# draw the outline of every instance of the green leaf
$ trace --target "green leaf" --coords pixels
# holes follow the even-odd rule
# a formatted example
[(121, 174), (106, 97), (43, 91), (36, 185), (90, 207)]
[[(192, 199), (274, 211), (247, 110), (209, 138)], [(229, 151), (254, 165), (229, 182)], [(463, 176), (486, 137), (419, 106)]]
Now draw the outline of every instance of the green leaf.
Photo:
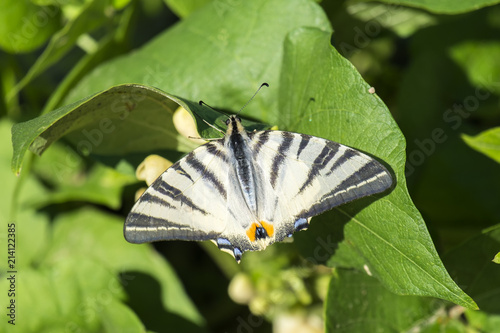
[[(198, 9), (212, 1), (210, 0), (164, 0), (168, 7), (179, 17), (184, 18), (188, 16), (193, 12)], [(223, 7), (228, 6), (235, 6), (236, 4), (227, 3), (220, 1), (218, 5)]]
[[(129, 309), (124, 307), (122, 302), (125, 296), (124, 291), (116, 275), (93, 258), (86, 256), (75, 256), (70, 260), (60, 260), (49, 267), (45, 266), (37, 268), (27, 267), (17, 277), (17, 290), (24, 290), (16, 295), (16, 301), (18, 305), (18, 317), (16, 323), (16, 329), (27, 332), (49, 332), (47, 328), (54, 330), (77, 329), (87, 332), (101, 332), (105, 326), (108, 331), (123, 331), (120, 329), (125, 323), (129, 326), (126, 332), (144, 332), (143, 325), (136, 315)], [(122, 316), (121, 322), (107, 316), (111, 313), (115, 313), (120, 311)], [(4, 327), (8, 332), (6, 320), (1, 322), (0, 327)], [(0, 287), (8, 288), (2, 279)], [(31, 313), (28, 317), (19, 315), (21, 313)], [(21, 317), (25, 320), (18, 320)]]
[(500, 96), (500, 90), (498, 82), (500, 81), (500, 65), (496, 60), (500, 55), (500, 43), (495, 41), (472, 41), (461, 41), (450, 48), (450, 56), (463, 70), (472, 84), (481, 90), (475, 92), (481, 94), (477, 97), (481, 102), (489, 97), (490, 92)]
[[(75, 258), (89, 258), (99, 263), (105, 269), (120, 277), (128, 293), (135, 293), (131, 286), (137, 287), (134, 281), (147, 277), (155, 283), (149, 285), (152, 289), (156, 283), (159, 287), (158, 294), (154, 295), (155, 301), (143, 302), (139, 304), (152, 313), (160, 313), (179, 316), (176, 320), (170, 318), (173, 329), (181, 330), (182, 326), (187, 324), (199, 326), (203, 325), (203, 320), (185, 293), (181, 284), (171, 267), (154, 250), (150, 244), (139, 245), (127, 243), (123, 237), (123, 219), (94, 210), (82, 209), (71, 213), (61, 215), (54, 223), (53, 238), (50, 249), (46, 252), (43, 266), (52, 267), (59, 262), (66, 262), (74, 266)], [(90, 270), (70, 278), (85, 281), (94, 279)], [(108, 281), (102, 281), (108, 283), (106, 289), (114, 289), (115, 285)], [(161, 323), (165, 324), (166, 317), (159, 317), (156, 324)], [(149, 329), (155, 329), (148, 324)], [(153, 308), (159, 305), (159, 309)], [(110, 331), (120, 331), (116, 329)]]
[[(476, 308), (474, 301), (461, 290), (449, 276), (438, 255), (421, 215), (414, 206), (407, 191), (404, 172), (405, 160), (405, 140), (384, 103), (374, 94), (369, 93), (369, 86), (346, 59), (342, 58), (330, 44), (330, 34), (318, 30), (303, 28), (291, 33), (285, 45), (285, 53), (280, 90), (280, 110), (286, 110), (279, 119), (285, 128), (330, 139), (366, 152), (389, 165), (393, 170), (397, 184), (392, 192), (363, 199), (337, 208), (321, 216), (320, 221), (313, 220), (307, 233), (299, 233), (294, 237), (305, 250), (305, 256), (319, 263), (331, 257), (329, 263), (333, 265), (344, 264), (343, 257), (368, 270), (390, 290), (399, 294), (429, 296), (445, 299), (469, 308)], [(336, 252), (336, 240), (342, 240), (340, 247)]]
[(462, 139), (472, 148), (484, 154), (494, 160), (498, 163), (500, 163), (500, 127), (487, 130), (481, 133), (476, 136), (470, 136), (462, 133)]
[(81, 201), (104, 205), (112, 209), (117, 209), (121, 207), (122, 203), (122, 194), (124, 186), (134, 183), (138, 180), (132, 175), (124, 175), (111, 168), (98, 164), (84, 177), (80, 177), (77, 182), (64, 183), (51, 193), (35, 201), (34, 204), (39, 207), (72, 201)]
[(61, 13), (59, 8), (51, 6), (38, 6), (29, 1), (3, 0), (0, 5), (0, 36), (0, 48), (10, 53), (21, 53), (33, 51), (47, 41), (59, 27)]
[(498, 252), (500, 247), (500, 224), (485, 230), (482, 234), (471, 238), (467, 241), (445, 255), (444, 261), (450, 273), (469, 295), (473, 297), (482, 311), (493, 313), (500, 313), (500, 304), (498, 301), (498, 281), (500, 281), (500, 266), (491, 261)]
[(145, 330), (144, 326), (131, 309), (122, 303), (115, 301), (111, 301), (110, 304), (106, 304), (106, 306), (101, 310), (103, 311), (102, 315), (103, 331), (108, 332), (144, 332)]
[[(2, 190), (4, 194), (0, 203), (0, 220), (2, 221), (0, 233), (0, 239), (7, 240), (7, 224), (15, 223), (16, 235), (17, 239), (30, 246), (16, 246), (16, 256), (23, 259), (17, 261), (17, 268), (21, 268), (28, 267), (35, 264), (42, 259), (49, 237), (49, 219), (43, 213), (36, 211), (33, 202), (39, 198), (47, 195), (45, 188), (31, 175), (27, 175), (23, 181), (23, 190), (15, 201), (17, 187), (20, 179), (14, 176), (10, 171), (10, 162), (12, 154), (12, 149), (7, 146), (0, 150), (0, 172), (2, 184)], [(0, 142), (6, 142), (10, 135), (10, 129), (12, 124), (4, 118), (0, 122)], [(7, 250), (0, 254), (0, 270), (4, 272), (7, 271)]]
[(376, 279), (361, 272), (352, 270), (337, 269), (331, 279), (325, 304), (325, 332), (397, 332), (420, 331), (424, 330), (439, 318), (435, 315), (443, 308), (443, 303), (434, 299), (412, 296), (400, 296), (390, 292)]
[[(105, 9), (110, 6), (110, 1), (93, 0), (86, 3), (77, 16), (68, 21), (63, 28), (56, 33), (52, 35), (48, 44), (44, 51), (37, 59), (28, 72), (18, 84), (8, 93), (7, 100), (12, 98), (32, 80), (53, 64), (57, 63), (64, 55), (72, 49), (79, 38), (86, 33), (89, 33), (109, 20), (105, 13)], [(59, 13), (60, 9), (54, 9), (52, 9)]]
[[(159, 149), (172, 149), (182, 151), (189, 151), (196, 146), (187, 139), (178, 135), (172, 122), (172, 115), (175, 105), (171, 100), (177, 99), (172, 95), (166, 94), (156, 89), (134, 85), (127, 85), (114, 87), (58, 109), (42, 116), (23, 123), (17, 124), (12, 128), (12, 139), (14, 150), (12, 165), (13, 170), (19, 174), (23, 157), (28, 148), (39, 155), (51, 144), (62, 137), (69, 134), (68, 138), (75, 146), (78, 152), (82, 154), (120, 155), (139, 151)], [(147, 127), (148, 135), (143, 135), (143, 125)]]
[(498, 253), (497, 253), (492, 261), (497, 264), (500, 264), (500, 252)]
[(113, 209), (117, 209), (121, 207), (122, 203), (122, 193), (125, 186), (136, 182), (135, 170), (121, 171), (116, 170), (97, 163), (90, 167), (85, 164), (85, 159), (76, 152), (68, 145), (57, 143), (52, 146), (52, 148), (45, 152), (43, 158), (37, 160), (33, 165), (32, 172), (46, 185), (52, 190), (44, 195), (35, 198), (31, 204), (36, 207), (40, 207), (72, 201), (87, 202), (104, 205)]
[[(238, 111), (261, 83), (266, 82), (277, 88), (283, 52), (283, 42), (287, 34), (294, 29), (303, 26), (315, 27), (327, 31), (331, 30), (330, 24), (325, 14), (317, 4), (307, 0), (256, 0), (252, 1), (226, 2), (214, 1), (197, 10), (171, 29), (167, 30), (135, 52), (108, 62), (93, 71), (75, 87), (66, 99), (66, 103), (70, 103), (115, 85), (133, 82), (156, 87), (187, 100), (196, 101), (202, 100), (217, 109)], [(261, 91), (258, 98), (244, 109), (242, 114), (265, 123), (275, 123), (278, 113), (277, 89), (266, 89)]]
[(474, 311), (468, 310), (465, 312), (465, 316), (470, 326), (474, 328), (479, 332), (500, 333), (500, 315), (489, 314), (485, 312), (481, 311)]
[[(373, 2), (347, 2), (346, 10), (355, 18), (365, 22), (364, 30), (355, 30), (354, 46), (361, 49), (364, 45), (359, 42), (360, 40), (368, 41), (370, 37), (374, 37), (374, 30), (378, 34), (380, 29), (377, 25), (395, 32), (400, 38), (407, 38), (415, 32), (428, 26), (436, 24), (437, 20), (436, 16), (424, 11), (407, 7), (388, 5), (383, 3)], [(342, 44), (340, 44), (340, 50), (342, 50)], [(358, 45), (356, 45), (356, 41), (358, 41)]]
[(442, 0), (434, 0), (436, 1), (428, 0), (383, 0), (381, 1), (390, 4), (419, 8), (427, 10), (431, 12), (442, 14), (456, 14), (471, 11), (477, 10), (483, 7), (490, 6), (500, 2), (497, 0), (470, 0), (464, 1)]

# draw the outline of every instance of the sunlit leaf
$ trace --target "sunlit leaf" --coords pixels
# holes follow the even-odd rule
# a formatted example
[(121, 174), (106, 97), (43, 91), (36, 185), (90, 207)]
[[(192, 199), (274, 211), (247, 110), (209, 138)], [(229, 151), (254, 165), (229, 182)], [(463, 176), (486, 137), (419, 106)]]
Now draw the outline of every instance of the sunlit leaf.
[[(189, 15), (194, 11), (210, 2), (212, 0), (163, 0), (175, 14), (183, 18)], [(231, 6), (231, 3), (223, 3), (221, 0), (219, 3), (220, 6)]]
[(499, 163), (500, 163), (500, 126), (483, 132), (474, 137), (462, 133), (462, 139), (472, 148), (484, 154)]
[[(28, 147), (32, 151), (40, 155), (54, 142), (65, 136), (75, 147), (78, 152), (83, 155), (93, 154), (98, 155), (115, 156), (166, 149), (184, 152), (194, 149), (197, 145), (176, 131), (172, 118), (175, 109), (180, 105), (191, 112), (197, 120), (198, 131), (202, 136), (209, 138), (222, 135), (208, 124), (223, 127), (226, 116), (204, 106), (164, 92), (154, 88), (138, 85), (120, 85), (61, 108), (27, 122), (16, 124), (12, 130), (12, 139), (14, 150), (12, 165), (14, 172), (20, 172), (22, 159)], [(249, 130), (267, 128), (262, 124), (246, 121), (243, 123)]]
[[(370, 86), (364, 81), (351, 64), (337, 53), (329, 44), (330, 34), (313, 29), (298, 29), (291, 34), (286, 44), (280, 97), (281, 121), (285, 128), (330, 139), (364, 151), (387, 163), (395, 174), (396, 187), (388, 196), (380, 195), (338, 207), (331, 212), (321, 216), (318, 222), (313, 219), (309, 230), (296, 236), (308, 250), (306, 256), (317, 262), (326, 261), (331, 255), (330, 265), (345, 264), (346, 255), (351, 263), (367, 267), (389, 290), (401, 294), (439, 297), (467, 307), (476, 308), (474, 301), (460, 289), (449, 276), (438, 255), (421, 215), (414, 206), (407, 191), (404, 171), (405, 163), (405, 141), (400, 131), (383, 102), (374, 94), (369, 93)], [(336, 243), (342, 241), (338, 250)]]
[(301, 26), (315, 27), (327, 31), (331, 30), (330, 22), (321, 8), (310, 0), (257, 0), (253, 1), (213, 1), (194, 12), (171, 29), (166, 30), (141, 48), (134, 52), (103, 64), (94, 70), (75, 87), (65, 100), (68, 104), (100, 91), (119, 84), (138, 83), (159, 88), (164, 91), (194, 102), (202, 100), (214, 108), (237, 112), (248, 100), (261, 83), (266, 82), (275, 89), (265, 89), (260, 92), (258, 97), (243, 110), (242, 115), (268, 123), (275, 123), (279, 113), (277, 96), (284, 39), (289, 32)]
[(51, 6), (39, 6), (29, 1), (3, 0), (0, 5), (0, 36), (0, 48), (10, 53), (19, 53), (30, 52), (43, 44), (59, 28), (61, 13), (59, 8)]

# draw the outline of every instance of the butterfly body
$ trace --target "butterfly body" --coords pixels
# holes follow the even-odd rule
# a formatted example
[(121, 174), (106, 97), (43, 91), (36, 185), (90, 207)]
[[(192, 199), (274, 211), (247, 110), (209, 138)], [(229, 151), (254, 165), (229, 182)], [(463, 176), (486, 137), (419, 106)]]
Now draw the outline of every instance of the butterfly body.
[(352, 148), (324, 139), (303, 134), (281, 131), (246, 132), (237, 116), (230, 116), (226, 123), (227, 130), (224, 138), (211, 141), (197, 148), (166, 170), (146, 191), (136, 203), (127, 218), (124, 229), (125, 238), (130, 242), (137, 243), (174, 239), (189, 240), (213, 240), (221, 250), (229, 252), (239, 261), (243, 252), (262, 250), (274, 242), (278, 242), (298, 231), (307, 228), (311, 217), (351, 200), (383, 191), (392, 185), (392, 179), (388, 171), (376, 160)]

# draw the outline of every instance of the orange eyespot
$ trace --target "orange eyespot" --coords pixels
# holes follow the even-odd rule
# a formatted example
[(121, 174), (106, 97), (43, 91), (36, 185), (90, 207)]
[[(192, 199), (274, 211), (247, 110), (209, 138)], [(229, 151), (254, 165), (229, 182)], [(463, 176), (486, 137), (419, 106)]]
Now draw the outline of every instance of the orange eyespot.
[(273, 225), (263, 221), (260, 221), (260, 225), (257, 223), (252, 223), (252, 225), (247, 229), (246, 233), (249, 239), (253, 242), (258, 238), (262, 238), (262, 236), (259, 237), (257, 234), (257, 228), (263, 228), (265, 231), (268, 237), (272, 237), (274, 233), (274, 229)]
[(258, 227), (257, 223), (252, 223), (252, 225), (247, 229), (246, 233), (250, 241), (254, 242), (256, 238), (256, 228)]
[(266, 231), (269, 237), (272, 237), (274, 233), (274, 229), (273, 225), (263, 221), (260, 221), (260, 222), (262, 226)]

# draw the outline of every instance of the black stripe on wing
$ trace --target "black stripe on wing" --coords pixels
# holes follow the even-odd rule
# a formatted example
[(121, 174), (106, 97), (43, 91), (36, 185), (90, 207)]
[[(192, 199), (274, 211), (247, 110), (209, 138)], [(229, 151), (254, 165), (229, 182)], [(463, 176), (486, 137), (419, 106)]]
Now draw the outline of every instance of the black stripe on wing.
[(247, 133), (248, 137), (252, 140), (256, 140), (252, 150), (253, 150), (253, 155), (255, 159), (258, 155), (262, 147), (269, 141), (270, 131), (262, 131), (260, 132), (251, 132)]
[(229, 159), (227, 155), (224, 151), (224, 145), (222, 140), (218, 140), (205, 144), (204, 147), (205, 147), (207, 152), (216, 157), (220, 159), (225, 163), (229, 163)]
[(287, 132), (282, 132), (282, 141), (278, 147), (278, 153), (274, 156), (272, 165), (271, 170), (271, 176), (270, 180), (272, 188), (275, 188), (277, 179), (281, 168), (283, 166), (286, 155), (293, 143), (294, 137), (293, 133)]
[(156, 204), (169, 208), (174, 208), (175, 206), (171, 204), (167, 201), (162, 198), (163, 197), (152, 195), (150, 192), (146, 191), (140, 198), (139, 200), (145, 202), (143, 201)]
[(301, 138), (301, 140), (299, 144), (299, 147), (297, 151), (297, 159), (300, 159), (300, 155), (305, 148), (306, 148), (309, 143), (311, 139), (311, 136), (309, 135), (303, 134), (299, 134)]
[(189, 240), (198, 241), (214, 239), (218, 236), (216, 233), (211, 233), (203, 232), (199, 230), (195, 230), (189, 226), (165, 219), (159, 218), (136, 212), (131, 212), (127, 217), (124, 229), (124, 234), (127, 241), (133, 243), (141, 243), (165, 240)]
[(356, 151), (352, 149), (346, 149), (338, 158), (327, 173), (324, 175), (328, 177), (344, 164), (350, 160), (351, 158), (359, 156), (360, 154)]
[(300, 188), (298, 193), (300, 193), (306, 188), (311, 185), (314, 179), (320, 175), (319, 171), (325, 168), (330, 161), (337, 153), (339, 149), (340, 145), (336, 143), (329, 141), (325, 141), (325, 145), (320, 153), (315, 159), (306, 179)]
[(392, 186), (392, 178), (389, 172), (376, 160), (372, 160), (353, 173), (338, 185), (331, 191), (327, 193), (315, 204), (299, 213), (297, 216), (306, 218), (314, 216), (348, 202), (367, 196), (382, 192)]
[(194, 153), (190, 153), (182, 160), (194, 169), (201, 175), (203, 179), (208, 181), (213, 184), (218, 191), (224, 198), (224, 200), (227, 200), (227, 192), (225, 188), (222, 183), (217, 176), (200, 161), (196, 157)]
[(190, 175), (182, 168), (179, 162), (171, 166), (171, 168), (177, 172), (178, 174), (183, 176), (187, 178), (193, 183), (194, 181)]
[(342, 201), (345, 202), (366, 196), (381, 192), (391, 186), (392, 181), (387, 170), (380, 165), (377, 161), (371, 160), (366, 164), (344, 180), (339, 184), (329, 193), (324, 195), (320, 200), (321, 201), (328, 200), (337, 196), (342, 196)]
[(192, 202), (192, 200), (186, 196), (178, 189), (170, 185), (164, 181), (160, 177), (160, 179), (151, 185), (151, 187), (161, 194), (165, 196), (170, 198), (175, 201), (178, 201), (182, 204), (187, 206), (194, 210), (198, 211), (204, 215), (208, 214), (207, 212)]

